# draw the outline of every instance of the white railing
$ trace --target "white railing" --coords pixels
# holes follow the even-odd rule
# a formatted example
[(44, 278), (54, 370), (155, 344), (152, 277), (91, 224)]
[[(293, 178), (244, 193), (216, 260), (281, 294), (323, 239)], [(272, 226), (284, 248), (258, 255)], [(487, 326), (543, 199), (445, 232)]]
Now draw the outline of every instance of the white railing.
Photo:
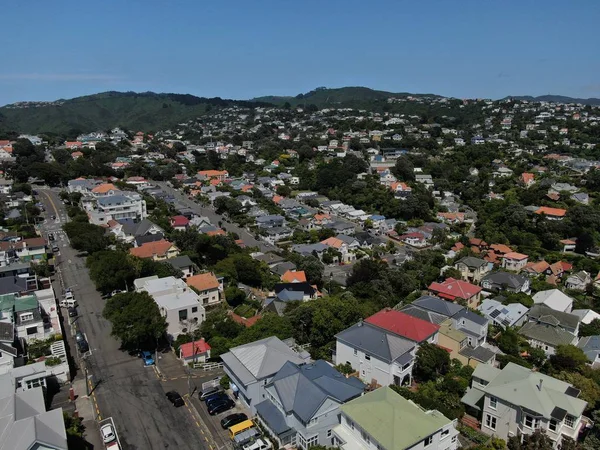
[(195, 369), (200, 369), (204, 371), (208, 371), (215, 370), (222, 368), (223, 368), (223, 363), (193, 363), (192, 366)]

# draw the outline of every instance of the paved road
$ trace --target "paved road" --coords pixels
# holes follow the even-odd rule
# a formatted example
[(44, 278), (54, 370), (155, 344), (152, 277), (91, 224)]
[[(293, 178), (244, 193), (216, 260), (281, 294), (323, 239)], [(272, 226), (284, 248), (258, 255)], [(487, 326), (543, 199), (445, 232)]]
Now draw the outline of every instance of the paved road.
[[(40, 199), (46, 208), (47, 222), (41, 226), (44, 236), (51, 230), (59, 237), (55, 242), (60, 248), (56, 280), (62, 278), (64, 288), (72, 285), (75, 297), (78, 301), (79, 318), (75, 323), (87, 336), (91, 351), (85, 362), (88, 372), (97, 384), (92, 396), (95, 408), (103, 419), (113, 417), (124, 450), (161, 449), (208, 449), (200, 432), (200, 428), (189, 407), (175, 408), (165, 399), (165, 391), (174, 387), (160, 380), (153, 367), (143, 367), (140, 359), (120, 350), (118, 342), (110, 335), (111, 326), (101, 315), (105, 301), (100, 296), (90, 279), (83, 259), (69, 246), (61, 228), (66, 219), (66, 211), (55, 190), (39, 189)], [(55, 286), (57, 296), (62, 295), (61, 287)], [(174, 358), (173, 354), (165, 354), (164, 359)], [(56, 221), (49, 218), (54, 213), (57, 217)], [(78, 351), (71, 346), (71, 350), (74, 354)], [(79, 358), (78, 365), (83, 366)], [(82, 377), (81, 371), (77, 376)]]
[(221, 215), (217, 214), (212, 207), (204, 207), (190, 199), (180, 191), (169, 186), (163, 182), (154, 182), (166, 192), (174, 196), (178, 202), (188, 207), (195, 213), (200, 216), (204, 216), (208, 218), (214, 226), (218, 226), (220, 220), (222, 223), (222, 227), (227, 231), (237, 233), (240, 237), (247, 247), (258, 247), (262, 252), (273, 251), (279, 251), (277, 247), (256, 239), (253, 234), (247, 230), (240, 227), (233, 223), (227, 223), (225, 218)]

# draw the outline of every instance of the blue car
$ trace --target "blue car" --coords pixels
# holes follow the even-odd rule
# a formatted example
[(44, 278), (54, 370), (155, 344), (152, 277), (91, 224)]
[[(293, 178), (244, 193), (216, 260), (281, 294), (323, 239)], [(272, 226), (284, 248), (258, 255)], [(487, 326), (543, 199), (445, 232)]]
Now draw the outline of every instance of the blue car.
[(152, 353), (148, 351), (142, 351), (141, 354), (145, 366), (150, 366), (155, 364), (155, 362)]

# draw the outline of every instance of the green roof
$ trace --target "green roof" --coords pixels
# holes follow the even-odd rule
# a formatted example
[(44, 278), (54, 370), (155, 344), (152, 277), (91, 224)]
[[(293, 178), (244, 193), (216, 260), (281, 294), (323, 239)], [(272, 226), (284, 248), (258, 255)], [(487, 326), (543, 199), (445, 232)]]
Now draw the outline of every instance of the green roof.
[(31, 295), (29, 296), (19, 297), (15, 299), (15, 312), (19, 312), (28, 310), (36, 308), (40, 305), (35, 295)]
[(437, 411), (426, 412), (415, 404), (404, 398), (388, 387), (383, 387), (366, 394), (341, 406), (341, 410), (353, 421), (364, 430), (383, 447), (387, 449), (401, 450), (409, 448), (436, 432), (452, 421)]

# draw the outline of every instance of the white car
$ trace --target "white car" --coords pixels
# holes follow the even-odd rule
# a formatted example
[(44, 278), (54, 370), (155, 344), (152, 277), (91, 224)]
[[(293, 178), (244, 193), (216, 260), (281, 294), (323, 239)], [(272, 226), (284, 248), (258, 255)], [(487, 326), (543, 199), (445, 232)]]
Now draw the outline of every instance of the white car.
[(104, 443), (108, 443), (114, 441), (116, 438), (112, 424), (109, 424), (102, 426), (100, 430), (102, 437)]

